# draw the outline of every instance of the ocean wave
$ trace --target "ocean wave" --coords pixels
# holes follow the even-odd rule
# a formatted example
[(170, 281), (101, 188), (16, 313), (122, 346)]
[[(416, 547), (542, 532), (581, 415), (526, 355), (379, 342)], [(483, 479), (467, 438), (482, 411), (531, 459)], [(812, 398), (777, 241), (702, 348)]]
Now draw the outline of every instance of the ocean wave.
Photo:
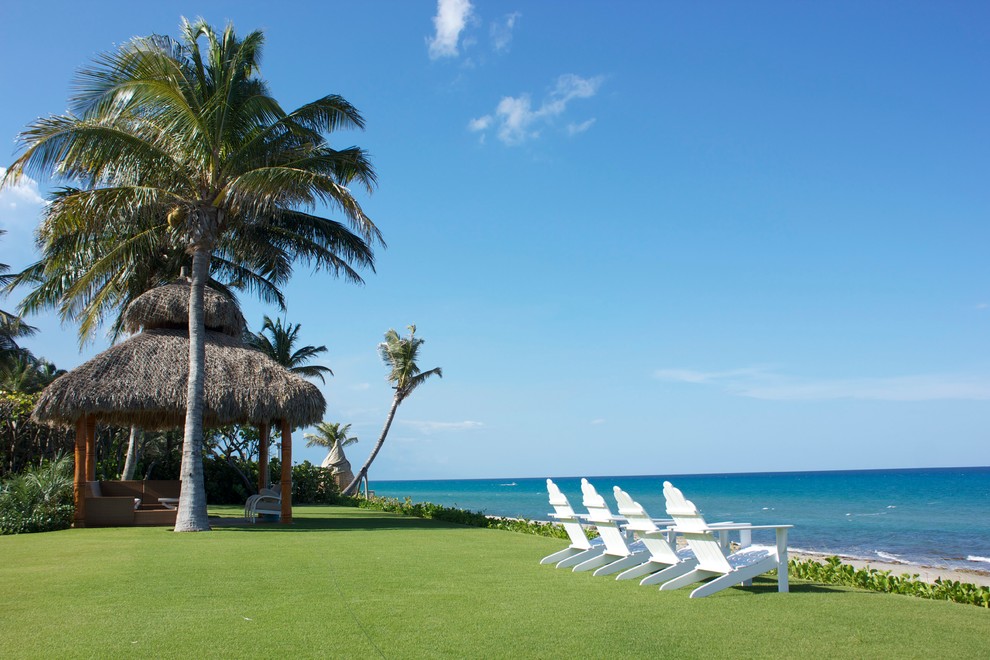
[(874, 551), (877, 557), (885, 561), (910, 565), (921, 565), (918, 562), (907, 560), (900, 556), (890, 553), (877, 550), (878, 551)]
[(990, 563), (990, 557), (985, 557), (973, 555), (966, 556), (967, 561), (973, 562)]

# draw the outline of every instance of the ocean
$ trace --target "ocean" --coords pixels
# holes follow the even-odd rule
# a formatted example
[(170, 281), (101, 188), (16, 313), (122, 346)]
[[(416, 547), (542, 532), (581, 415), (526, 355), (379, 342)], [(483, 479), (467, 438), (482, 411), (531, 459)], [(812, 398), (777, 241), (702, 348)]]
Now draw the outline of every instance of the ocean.
[[(791, 550), (833, 554), (851, 558), (970, 570), (990, 570), (990, 467), (652, 476), (588, 476), (589, 480), (616, 510), (611, 491), (615, 484), (629, 493), (654, 517), (665, 517), (661, 482), (669, 480), (697, 505), (709, 522), (729, 520), (757, 524), (794, 524), (787, 541)], [(550, 509), (544, 478), (505, 478), (461, 480), (371, 481), (371, 487), (377, 495), (450, 506), (500, 516), (547, 520)], [(578, 512), (583, 512), (579, 477), (552, 477)], [(773, 544), (772, 532), (754, 534), (754, 543)]]

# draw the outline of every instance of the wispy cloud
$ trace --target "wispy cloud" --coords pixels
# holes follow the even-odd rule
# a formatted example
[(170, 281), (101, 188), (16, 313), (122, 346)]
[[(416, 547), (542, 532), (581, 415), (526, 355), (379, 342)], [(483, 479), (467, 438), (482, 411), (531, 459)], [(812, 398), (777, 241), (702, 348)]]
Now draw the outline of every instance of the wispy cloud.
[(764, 368), (747, 368), (731, 370), (707, 372), (689, 369), (659, 369), (654, 374), (655, 378), (668, 381), (713, 386), (733, 395), (764, 400), (801, 401), (850, 399), (884, 401), (983, 400), (990, 400), (990, 378), (964, 375), (936, 374), (838, 379), (820, 379), (802, 378), (776, 373)]
[(424, 434), (431, 434), (437, 432), (460, 431), (468, 431), (483, 427), (483, 423), (474, 421), (449, 422), (404, 420), (401, 423), (406, 426), (410, 427)]
[[(40, 221), (41, 212), (47, 203), (40, 193), (38, 182), (24, 175), (16, 185), (9, 185), (0, 190), (0, 228), (11, 233), (2, 240), (7, 245), (0, 245), (0, 250), (4, 251), (6, 263), (13, 263), (7, 255), (15, 243), (32, 242), (31, 234)], [(6, 168), (0, 167), (0, 180), (6, 175)]]
[(595, 426), (602, 425), (606, 423), (606, 420), (602, 418), (598, 418), (591, 420), (590, 424)]
[[(541, 128), (565, 113), (570, 103), (577, 99), (591, 98), (597, 93), (603, 81), (603, 76), (587, 78), (572, 74), (566, 74), (559, 77), (553, 87), (538, 107), (534, 108), (530, 94), (523, 94), (517, 97), (503, 97), (492, 114), (473, 119), (468, 124), (469, 130), (483, 133), (494, 126), (499, 140), (510, 146), (521, 144), (528, 140), (539, 137)], [(596, 121), (592, 119), (584, 122), (571, 124), (575, 130), (568, 129), (571, 135), (585, 131)]]
[(593, 118), (580, 123), (572, 123), (568, 124), (567, 129), (568, 135), (573, 136), (585, 132), (595, 123), (596, 119)]
[(490, 29), (493, 49), (497, 52), (503, 52), (508, 50), (511, 43), (514, 29), (517, 22), (522, 15), (518, 12), (514, 12), (505, 16), (502, 20), (492, 22)]
[(472, 14), (473, 8), (470, 0), (437, 0), (437, 13), (433, 20), (435, 31), (434, 36), (428, 40), (429, 58), (438, 59), (444, 57), (455, 57), (459, 55), (458, 46), (461, 34)]

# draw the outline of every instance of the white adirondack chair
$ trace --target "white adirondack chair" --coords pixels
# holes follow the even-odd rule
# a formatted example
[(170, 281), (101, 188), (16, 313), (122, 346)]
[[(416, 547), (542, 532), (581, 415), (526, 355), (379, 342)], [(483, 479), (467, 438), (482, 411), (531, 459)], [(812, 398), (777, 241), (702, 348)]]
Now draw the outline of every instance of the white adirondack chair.
[(249, 496), (245, 504), (245, 520), (252, 522), (256, 522), (259, 515), (281, 515), (281, 491), (276, 485), (268, 488), (263, 488), (258, 494)]
[(559, 569), (573, 566), (604, 552), (604, 546), (600, 539), (589, 540), (582, 527), (579, 515), (574, 512), (566, 497), (551, 479), (547, 479), (547, 487), (549, 495), (549, 501), (555, 512), (549, 516), (563, 526), (571, 542), (569, 547), (543, 558), (539, 564), (546, 564), (555, 563)]
[(682, 575), (694, 569), (698, 563), (689, 547), (677, 551), (657, 524), (671, 524), (674, 520), (653, 520), (640, 504), (632, 499), (628, 493), (616, 486), (612, 489), (618, 505), (619, 514), (627, 520), (626, 529), (634, 534), (642, 543), (648, 551), (648, 558), (644, 563), (625, 570), (617, 576), (617, 580), (633, 579), (645, 576), (640, 585), (658, 584)]
[(642, 543), (629, 544), (620, 527), (620, 523), (623, 519), (613, 515), (604, 499), (586, 479), (582, 479), (583, 504), (588, 510), (587, 521), (596, 527), (605, 546), (605, 551), (576, 565), (573, 570), (579, 572), (594, 570), (593, 576), (613, 574), (641, 564), (649, 559), (650, 553)]
[[(750, 584), (753, 577), (774, 569), (778, 569), (778, 591), (788, 592), (786, 533), (793, 525), (707, 524), (695, 505), (669, 482), (663, 482), (667, 511), (676, 523), (672, 530), (684, 536), (698, 563), (696, 568), (661, 585), (660, 590), (672, 590), (710, 578), (714, 578), (691, 592), (690, 598), (700, 598), (737, 584)], [(715, 533), (723, 535), (732, 530), (738, 530), (748, 535), (756, 529), (776, 529), (776, 549), (744, 548), (737, 553), (727, 554)]]

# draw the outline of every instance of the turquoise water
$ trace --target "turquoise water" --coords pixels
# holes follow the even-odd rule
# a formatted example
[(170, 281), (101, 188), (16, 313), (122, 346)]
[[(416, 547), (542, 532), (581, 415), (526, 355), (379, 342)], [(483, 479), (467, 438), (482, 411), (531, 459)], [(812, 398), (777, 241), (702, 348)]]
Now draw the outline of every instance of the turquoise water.
[[(709, 521), (728, 520), (758, 524), (793, 523), (787, 545), (792, 549), (940, 567), (990, 570), (990, 467), (963, 468), (658, 476), (601, 476), (588, 478), (615, 508), (610, 491), (616, 484), (631, 494), (653, 517), (664, 517), (662, 483), (666, 478), (698, 506)], [(424, 501), (502, 516), (546, 519), (550, 509), (544, 479), (506, 479), (475, 480), (373, 481), (371, 486), (377, 495)], [(552, 477), (580, 513), (582, 507), (579, 477)], [(754, 536), (754, 543), (772, 543), (772, 536)]]

